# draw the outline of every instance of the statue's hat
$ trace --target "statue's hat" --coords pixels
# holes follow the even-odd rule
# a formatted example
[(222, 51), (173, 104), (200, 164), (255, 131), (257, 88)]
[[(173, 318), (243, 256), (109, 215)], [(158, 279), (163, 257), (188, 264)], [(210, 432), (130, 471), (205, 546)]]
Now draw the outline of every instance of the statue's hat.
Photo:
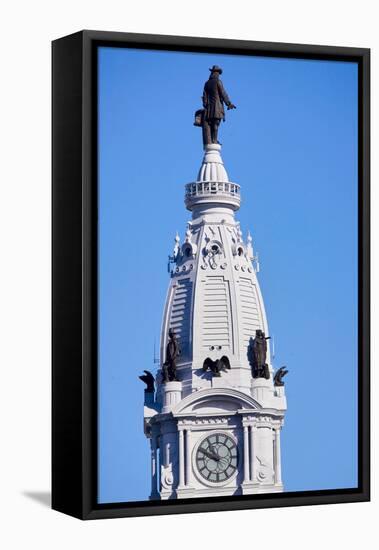
[(212, 72), (219, 72), (217, 73), (222, 74), (222, 68), (216, 65), (213, 65), (213, 67), (209, 69)]

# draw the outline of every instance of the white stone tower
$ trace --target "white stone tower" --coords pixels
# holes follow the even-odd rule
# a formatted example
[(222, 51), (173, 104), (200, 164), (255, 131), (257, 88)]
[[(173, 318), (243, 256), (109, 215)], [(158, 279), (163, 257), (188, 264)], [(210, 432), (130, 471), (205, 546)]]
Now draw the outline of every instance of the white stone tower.
[[(171, 275), (163, 318), (161, 334), (160, 368), (156, 378), (156, 393), (145, 390), (144, 428), (151, 445), (151, 465), (152, 487), (150, 498), (160, 499), (262, 493), (283, 491), (281, 472), (280, 433), (286, 408), (284, 385), (274, 385), (272, 363), (268, 345), (265, 377), (253, 377), (252, 351), (257, 329), (269, 334), (265, 309), (256, 274), (258, 264), (253, 252), (251, 235), (244, 243), (239, 223), (235, 219), (235, 213), (240, 207), (240, 186), (230, 182), (220, 154), (221, 146), (217, 144), (205, 145), (205, 154), (196, 182), (186, 184), (185, 205), (193, 213), (182, 243), (177, 235), (173, 255), (170, 259)], [(176, 362), (178, 381), (163, 382), (162, 368), (166, 360), (166, 349), (170, 330), (175, 332), (181, 352)]]

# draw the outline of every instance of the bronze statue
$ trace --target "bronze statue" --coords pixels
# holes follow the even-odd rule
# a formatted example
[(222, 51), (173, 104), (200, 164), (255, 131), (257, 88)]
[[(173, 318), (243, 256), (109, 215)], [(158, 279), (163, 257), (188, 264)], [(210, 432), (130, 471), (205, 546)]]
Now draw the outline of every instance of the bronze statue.
[(166, 360), (162, 368), (163, 382), (178, 381), (176, 369), (176, 362), (177, 358), (180, 354), (180, 350), (178, 342), (175, 333), (173, 329), (169, 329), (169, 341), (166, 348)]
[(284, 386), (283, 378), (289, 371), (285, 368), (287, 367), (283, 366), (277, 370), (274, 376), (274, 385), (277, 386)]
[(250, 361), (252, 366), (254, 378), (264, 378), (269, 379), (270, 375), (268, 366), (266, 362), (267, 354), (267, 341), (271, 337), (266, 337), (264, 332), (258, 328), (256, 331), (255, 339), (250, 341)]
[(226, 371), (226, 370), (231, 368), (229, 360), (226, 356), (224, 356), (220, 358), (222, 359), (218, 359), (214, 361), (213, 360), (209, 358), (205, 359), (204, 363), (203, 364), (203, 371), (205, 372), (209, 369), (212, 373), (214, 376), (219, 377), (221, 376), (221, 371)]
[(155, 379), (151, 372), (146, 370), (144, 370), (144, 375), (139, 376), (139, 379), (143, 381), (146, 385), (145, 392), (148, 393), (154, 393), (155, 389)]
[(228, 110), (237, 108), (231, 101), (219, 77), (223, 70), (215, 64), (210, 70), (211, 72), (209, 79), (205, 84), (202, 98), (203, 108), (195, 113), (195, 126), (202, 126), (203, 138), (203, 144), (218, 144), (218, 130), (221, 120), (225, 121), (225, 117), (224, 104), (226, 104)]

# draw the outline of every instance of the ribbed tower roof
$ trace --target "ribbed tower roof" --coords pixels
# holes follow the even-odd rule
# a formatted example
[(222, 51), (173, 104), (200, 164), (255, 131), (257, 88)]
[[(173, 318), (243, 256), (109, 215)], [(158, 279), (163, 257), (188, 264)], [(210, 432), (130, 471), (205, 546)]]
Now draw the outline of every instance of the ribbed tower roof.
[(221, 145), (217, 144), (210, 144), (206, 146), (203, 161), (197, 177), (197, 182), (230, 182), (220, 154), (221, 149)]
[[(232, 368), (223, 374), (220, 383), (226, 387), (233, 387), (251, 396), (252, 374), (250, 351), (253, 339), (258, 329), (268, 334), (267, 320), (262, 296), (254, 267), (254, 260), (251, 239), (244, 243), (240, 226), (235, 219), (235, 212), (240, 206), (240, 186), (230, 181), (221, 156), (221, 146), (217, 144), (207, 144), (203, 159), (196, 181), (186, 185), (186, 206), (192, 213), (192, 220), (188, 225), (183, 243), (175, 241), (175, 248), (172, 260), (171, 278), (162, 326), (161, 353), (161, 364), (165, 361), (169, 330), (173, 330), (178, 339), (181, 351), (177, 364), (179, 377), (183, 385), (183, 394), (217, 385), (217, 378), (205, 375), (203, 369), (205, 360), (215, 361), (226, 356)], [(270, 352), (268, 348), (267, 361), (271, 373)], [(272, 387), (272, 378), (267, 383)]]
[(186, 185), (185, 203), (188, 210), (194, 211), (199, 207), (203, 209), (205, 207), (214, 208), (216, 205), (225, 207), (234, 211), (239, 209), (241, 200), (240, 197), (240, 186), (230, 181), (227, 173), (220, 153), (221, 149), (221, 145), (217, 144), (206, 144), (205, 151), (202, 163), (196, 181)]

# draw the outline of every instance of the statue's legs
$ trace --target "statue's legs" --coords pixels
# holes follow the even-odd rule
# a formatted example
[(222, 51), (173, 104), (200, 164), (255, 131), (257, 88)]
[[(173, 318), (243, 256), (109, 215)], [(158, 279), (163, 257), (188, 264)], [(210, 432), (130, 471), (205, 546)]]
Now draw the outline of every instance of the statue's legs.
[(218, 144), (218, 130), (221, 120), (222, 119), (214, 118), (212, 119), (211, 120), (211, 142), (215, 144)]
[(177, 374), (176, 365), (170, 365), (168, 369), (168, 381), (178, 381)]
[(213, 118), (208, 120), (204, 119), (202, 127), (203, 135), (203, 145), (210, 144), (218, 144), (218, 130), (221, 120), (217, 118)]
[(211, 132), (211, 128), (209, 122), (204, 118), (202, 127), (203, 139), (203, 143), (204, 145), (213, 143), (212, 142)]

